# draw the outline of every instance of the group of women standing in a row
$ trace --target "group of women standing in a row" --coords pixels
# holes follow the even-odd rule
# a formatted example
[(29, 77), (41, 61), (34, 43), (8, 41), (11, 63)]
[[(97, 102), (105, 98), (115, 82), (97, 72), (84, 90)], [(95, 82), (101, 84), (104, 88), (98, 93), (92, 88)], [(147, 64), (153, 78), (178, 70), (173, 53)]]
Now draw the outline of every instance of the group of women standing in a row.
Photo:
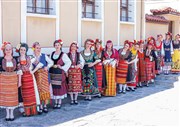
[[(85, 96), (85, 100), (90, 101), (92, 100), (92, 96), (116, 96), (117, 88), (119, 94), (124, 93), (130, 89), (134, 91), (137, 86), (141, 86), (144, 82), (147, 87), (148, 83), (152, 82), (156, 75), (161, 73), (163, 66), (165, 74), (167, 74), (170, 68), (171, 56), (172, 51), (174, 51), (172, 58), (173, 63), (171, 71), (180, 72), (180, 36), (176, 34), (176, 39), (172, 42), (170, 33), (167, 33), (165, 41), (162, 41), (162, 35), (158, 35), (156, 41), (153, 37), (149, 37), (145, 45), (142, 40), (133, 42), (125, 41), (123, 48), (117, 50), (113, 48), (113, 44), (111, 40), (108, 40), (104, 49), (102, 47), (102, 41), (98, 39), (94, 41), (90, 39), (85, 40), (84, 50), (80, 52), (77, 51), (78, 47), (76, 42), (72, 42), (69, 49), (69, 53), (62, 52), (62, 46), (63, 44), (62, 40), (56, 40), (53, 45), (55, 50), (49, 57), (41, 52), (41, 48), (39, 43), (35, 42), (32, 47), (34, 53), (32, 57), (27, 56), (28, 46), (27, 44), (23, 43), (16, 47), (19, 56), (17, 59), (13, 58), (13, 46), (8, 42), (4, 42), (2, 49), (4, 53), (4, 56), (1, 62), (0, 85), (0, 107), (6, 108), (6, 121), (13, 121), (14, 119), (13, 111), (21, 102), (23, 105), (23, 116), (29, 116), (48, 112), (47, 106), (53, 98), (54, 102), (53, 108), (57, 109), (61, 108), (61, 102), (69, 93), (71, 100), (70, 105), (77, 104), (78, 95)], [(94, 46), (95, 50), (92, 50), (92, 46)]]

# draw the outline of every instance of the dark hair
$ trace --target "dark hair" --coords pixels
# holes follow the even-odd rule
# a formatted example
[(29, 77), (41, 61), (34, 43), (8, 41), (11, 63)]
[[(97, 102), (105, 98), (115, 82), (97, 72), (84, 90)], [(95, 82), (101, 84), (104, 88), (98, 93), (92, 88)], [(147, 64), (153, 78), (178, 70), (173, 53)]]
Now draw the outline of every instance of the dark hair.
[(28, 44), (24, 43), (21, 43), (19, 50), (19, 56), (20, 54), (20, 49), (21, 47), (25, 47), (26, 51), (26, 55), (27, 55), (28, 49), (28, 47), (29, 49)]

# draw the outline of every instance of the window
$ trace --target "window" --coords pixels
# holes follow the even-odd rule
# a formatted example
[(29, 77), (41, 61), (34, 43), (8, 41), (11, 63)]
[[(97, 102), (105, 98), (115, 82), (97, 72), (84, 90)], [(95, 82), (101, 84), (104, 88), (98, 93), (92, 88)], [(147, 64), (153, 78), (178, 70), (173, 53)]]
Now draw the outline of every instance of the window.
[(30, 13), (43, 14), (50, 15), (54, 15), (55, 13), (55, 0), (27, 0), (27, 12)]
[(101, 2), (103, 1), (99, 0), (82, 0), (82, 18), (86, 18), (99, 19), (101, 18), (101, 5), (102, 3)]
[(130, 22), (134, 22), (134, 0), (120, 0), (120, 21)]

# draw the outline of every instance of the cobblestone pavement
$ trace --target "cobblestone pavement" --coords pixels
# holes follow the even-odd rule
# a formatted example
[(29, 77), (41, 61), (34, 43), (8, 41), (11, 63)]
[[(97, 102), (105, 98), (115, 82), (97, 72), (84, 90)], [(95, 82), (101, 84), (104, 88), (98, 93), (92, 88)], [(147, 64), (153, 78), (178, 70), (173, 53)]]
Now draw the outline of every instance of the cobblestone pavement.
[(180, 82), (180, 75), (172, 74), (168, 76), (164, 75), (157, 76), (154, 84), (151, 83), (149, 87), (138, 88), (135, 92), (130, 91), (125, 94), (119, 94), (115, 97), (109, 97), (95, 98), (91, 101), (84, 101), (81, 96), (78, 105), (69, 105), (70, 101), (68, 97), (68, 99), (63, 100), (63, 104), (61, 109), (52, 110), (54, 109), (50, 108), (48, 114), (39, 115), (31, 117), (22, 117), (19, 113), (17, 108), (15, 112), (16, 119), (12, 122), (7, 122), (4, 120), (5, 116), (5, 110), (0, 109), (0, 127), (44, 127), (48, 126), (57, 127), (90, 127), (121, 126), (176, 126), (180, 125), (178, 119), (179, 121), (179, 104), (180, 100), (179, 96), (180, 90), (179, 92)]

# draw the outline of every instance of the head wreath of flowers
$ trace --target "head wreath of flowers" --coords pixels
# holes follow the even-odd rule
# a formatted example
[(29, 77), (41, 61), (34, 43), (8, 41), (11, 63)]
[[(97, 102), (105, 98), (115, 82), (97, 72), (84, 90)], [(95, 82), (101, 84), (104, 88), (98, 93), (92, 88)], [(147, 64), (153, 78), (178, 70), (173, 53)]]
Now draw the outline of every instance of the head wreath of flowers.
[(171, 32), (167, 32), (166, 35), (172, 36), (172, 33)]
[(4, 50), (6, 45), (11, 44), (10, 42), (3, 42), (1, 49), (2, 50)]
[(32, 46), (32, 49), (34, 52), (36, 45), (39, 45), (39, 42), (34, 42)]
[(20, 52), (19, 51), (21, 44), (20, 42), (16, 47), (16, 52)]
[(99, 43), (102, 44), (102, 40), (98, 39), (97, 40), (96, 38), (95, 43)]
[(61, 39), (57, 40), (57, 42), (59, 42), (62, 46), (63, 42)]

